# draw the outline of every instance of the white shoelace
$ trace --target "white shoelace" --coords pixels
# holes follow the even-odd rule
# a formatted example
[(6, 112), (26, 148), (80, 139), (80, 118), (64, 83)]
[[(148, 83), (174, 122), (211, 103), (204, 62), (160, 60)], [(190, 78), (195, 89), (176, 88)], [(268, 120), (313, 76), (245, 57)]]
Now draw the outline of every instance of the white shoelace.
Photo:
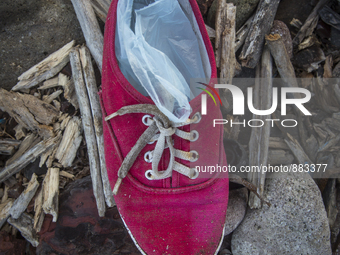
[[(150, 115), (145, 115), (143, 118), (143, 123), (149, 127), (145, 131), (140, 137), (125, 158), (118, 172), (118, 179), (114, 187), (113, 192), (116, 195), (123, 178), (125, 178), (140, 152), (147, 144), (157, 141), (154, 151), (148, 151), (144, 156), (144, 158), (147, 162), (152, 163), (152, 169), (145, 172), (146, 178), (150, 180), (158, 180), (167, 178), (172, 176), (172, 170), (176, 171), (192, 179), (197, 178), (198, 174), (197, 170), (194, 168), (190, 168), (175, 161), (175, 157), (193, 162), (197, 160), (199, 155), (196, 151), (192, 151), (188, 152), (175, 149), (173, 146), (173, 142), (172, 135), (176, 134), (178, 136), (183, 139), (191, 141), (196, 141), (199, 135), (197, 131), (186, 132), (177, 128), (190, 124), (197, 123), (201, 120), (201, 116), (199, 112), (193, 115), (192, 119), (188, 119), (185, 123), (172, 123), (156, 106), (152, 105), (141, 104), (139, 105), (124, 106), (116, 112), (106, 117), (105, 120), (107, 121), (119, 115), (120, 116), (129, 113), (144, 113), (154, 115), (152, 119)], [(162, 156), (163, 152), (168, 147), (170, 151), (170, 158), (168, 166), (166, 170), (159, 171), (158, 166)]]

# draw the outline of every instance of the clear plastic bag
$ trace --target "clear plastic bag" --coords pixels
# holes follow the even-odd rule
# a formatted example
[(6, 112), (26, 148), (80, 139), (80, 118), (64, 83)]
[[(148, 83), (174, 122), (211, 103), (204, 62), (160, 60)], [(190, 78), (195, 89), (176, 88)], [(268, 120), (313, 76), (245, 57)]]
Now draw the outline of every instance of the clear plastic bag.
[(205, 77), (201, 56), (197, 39), (189, 19), (187, 18), (177, 0), (119, 0), (117, 12), (116, 54), (121, 70), (130, 83), (140, 92), (145, 95), (149, 95), (158, 107), (171, 121), (178, 122), (183, 122), (189, 117), (191, 110), (189, 103), (192, 96), (189, 85), (191, 78), (201, 78)]

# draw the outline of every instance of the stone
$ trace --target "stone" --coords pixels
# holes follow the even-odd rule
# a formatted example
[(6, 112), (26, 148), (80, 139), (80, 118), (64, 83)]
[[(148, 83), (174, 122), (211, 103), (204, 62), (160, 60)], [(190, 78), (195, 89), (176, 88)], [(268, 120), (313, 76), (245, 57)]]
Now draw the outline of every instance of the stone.
[(245, 187), (241, 189), (231, 190), (229, 193), (229, 197), (227, 213), (226, 219), (225, 230), (225, 235), (228, 235), (233, 232), (242, 221), (245, 215), (247, 206), (248, 195), (248, 191)]
[(270, 255), (278, 254), (278, 250), (282, 254), (318, 254), (328, 255), (332, 254), (330, 242), (330, 231), (326, 212), (323, 203), (320, 190), (308, 173), (296, 173), (278, 174), (272, 176), (268, 175), (266, 182), (264, 194), (265, 199), (272, 204), (270, 207), (264, 205), (262, 209), (248, 210), (244, 219), (240, 225), (233, 233), (231, 246), (234, 255), (256, 255), (265, 254)]
[(1, 87), (8, 90), (12, 88), (17, 82), (17, 78), (24, 72), (72, 40), (75, 39), (78, 44), (84, 43), (84, 40), (81, 29), (73, 8), (71, 1), (67, 0), (2, 0), (0, 3), (0, 64), (1, 68), (0, 73)]
[(40, 238), (39, 240), (40, 244), (37, 248), (36, 254), (40, 255), (59, 254), (85, 255), (106, 254), (126, 254), (136, 255), (140, 253), (134, 244), (124, 226), (116, 207), (108, 208), (104, 217), (99, 217), (93, 192), (91, 178), (88, 176), (70, 183), (61, 194), (59, 198), (60, 204), (58, 219), (56, 223), (52, 222), (52, 216), (46, 215), (41, 231), (39, 232)]
[[(234, 4), (236, 7), (236, 30), (238, 30), (256, 10), (259, 0), (228, 0), (225, 2)], [(213, 28), (215, 28), (215, 21), (216, 13), (218, 6), (218, 0), (214, 0), (208, 12), (207, 23), (207, 25)]]

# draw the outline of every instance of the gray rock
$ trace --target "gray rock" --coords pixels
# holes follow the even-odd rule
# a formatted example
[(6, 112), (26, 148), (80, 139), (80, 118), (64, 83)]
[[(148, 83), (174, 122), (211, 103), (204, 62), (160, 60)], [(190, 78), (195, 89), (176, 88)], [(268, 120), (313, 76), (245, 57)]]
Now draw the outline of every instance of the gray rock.
[(234, 232), (232, 238), (232, 251), (234, 255), (260, 255), (294, 254), (325, 255), (332, 254), (330, 243), (330, 232), (327, 217), (319, 189), (311, 177), (306, 173), (293, 173), (289, 174), (277, 174), (275, 179), (270, 177), (266, 182), (264, 197), (271, 203), (271, 207), (265, 206), (259, 210), (248, 210), (244, 220)]
[(241, 188), (243, 189), (238, 189), (230, 191), (229, 193), (229, 197), (227, 213), (226, 220), (225, 231), (225, 235), (227, 235), (234, 231), (237, 227), (242, 221), (245, 215), (247, 206), (248, 192), (246, 188)]
[(75, 14), (70, 0), (2, 0), (0, 3), (0, 64), (1, 68), (0, 73), (0, 87), (7, 89), (11, 89), (17, 82), (17, 77), (34, 65), (38, 63), (52, 53), (74, 39), (79, 43), (83, 43), (84, 41), (80, 26)]
[[(236, 7), (236, 29), (238, 30), (247, 20), (253, 13), (256, 10), (259, 0), (228, 0), (225, 2), (229, 3), (233, 3)], [(215, 28), (215, 21), (216, 13), (218, 6), (218, 0), (214, 0), (208, 12), (207, 23), (210, 27)]]

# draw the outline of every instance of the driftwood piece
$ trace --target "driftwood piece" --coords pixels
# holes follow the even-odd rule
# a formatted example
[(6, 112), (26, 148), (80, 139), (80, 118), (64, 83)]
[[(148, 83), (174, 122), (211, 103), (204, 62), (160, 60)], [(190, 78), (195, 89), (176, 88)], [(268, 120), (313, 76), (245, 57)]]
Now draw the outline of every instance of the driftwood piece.
[(215, 37), (215, 52), (216, 66), (219, 67), (221, 66), (222, 48), (223, 42), (222, 40), (223, 36), (223, 32), (225, 31), (227, 23), (227, 5), (226, 1), (222, 0), (218, 0), (218, 7), (216, 12), (215, 27), (216, 36)]
[(13, 155), (15, 151), (21, 143), (22, 142), (17, 140), (11, 139), (0, 139), (0, 154), (7, 155)]
[(87, 90), (89, 98), (93, 121), (97, 144), (100, 163), (101, 174), (103, 185), (104, 192), (106, 203), (109, 207), (113, 207), (115, 204), (106, 168), (104, 148), (103, 128), (102, 123), (102, 115), (98, 93), (93, 66), (91, 61), (91, 57), (90, 53), (85, 46), (79, 50), (80, 54), (80, 58), (83, 69), (85, 83)]
[(91, 113), (90, 104), (86, 89), (81, 66), (79, 54), (78, 49), (73, 49), (70, 54), (70, 58), (73, 76), (76, 91), (81, 114), (84, 132), (88, 151), (90, 167), (94, 195), (96, 199), (97, 206), (99, 215), (103, 217), (105, 213), (105, 201), (102, 183), (99, 158), (96, 139), (95, 134), (94, 126)]
[(13, 199), (7, 199), (5, 202), (0, 204), (0, 229), (1, 229), (3, 225), (7, 220), (10, 216), (10, 210), (12, 207), (13, 203)]
[(256, 11), (254, 18), (251, 24), (250, 29), (239, 57), (242, 65), (251, 68), (255, 68), (261, 57), (264, 44), (265, 37), (269, 32), (273, 22), (280, 0), (261, 0)]
[(55, 157), (64, 167), (71, 167), (76, 155), (79, 147), (82, 140), (82, 133), (81, 120), (80, 118), (75, 116), (69, 121), (67, 126), (64, 132), (63, 137), (58, 148), (56, 152)]
[(111, 1), (109, 0), (92, 0), (91, 3), (93, 8), (95, 12), (101, 20), (102, 20), (105, 24), (107, 15), (110, 5)]
[(290, 149), (297, 160), (299, 164), (313, 164), (313, 163), (303, 149), (296, 139), (292, 137), (288, 132), (287, 134), (287, 138), (284, 139), (284, 140)]
[(47, 96), (43, 96), (43, 101), (49, 104), (55, 99), (60, 96), (63, 92), (63, 90), (58, 90), (56, 91), (51, 94)]
[(305, 38), (311, 35), (317, 25), (319, 18), (318, 12), (323, 6), (329, 2), (329, 0), (319, 0), (319, 1), (310, 14), (306, 20), (303, 26), (302, 26), (297, 34), (293, 40), (293, 44), (294, 46), (298, 46), (303, 40)]
[(10, 211), (12, 218), (17, 219), (19, 218), (21, 214), (25, 211), (28, 205), (34, 196), (39, 186), (39, 183), (38, 183), (36, 174), (33, 173), (31, 179), (26, 188), (22, 193), (15, 201)]
[(70, 179), (74, 181), (75, 180), (75, 176), (72, 174), (65, 171), (60, 171), (60, 176), (62, 176)]
[(45, 216), (45, 215), (42, 208), (43, 198), (43, 187), (39, 192), (35, 199), (34, 208), (35, 215), (34, 216), (34, 225), (33, 227), (34, 229), (37, 233), (40, 232)]
[(35, 232), (33, 228), (33, 217), (26, 213), (23, 213), (19, 219), (13, 219), (11, 216), (8, 220), (9, 225), (10, 224), (20, 231), (22, 236), (29, 242), (31, 243), (33, 247), (37, 247), (39, 245), (39, 241), (38, 237)]
[(12, 129), (15, 131), (15, 137), (18, 141), (19, 140), (22, 138), (26, 137), (26, 133), (24, 127), (20, 124), (17, 125), (17, 126)]
[(74, 7), (75, 11), (83, 32), (86, 43), (89, 48), (94, 59), (101, 73), (102, 70), (103, 48), (103, 42), (104, 40), (96, 17), (92, 6), (90, 1), (86, 0), (71, 0)]
[(79, 109), (79, 103), (78, 105), (77, 97), (75, 91), (73, 80), (71, 80), (65, 75), (61, 73), (60, 73), (58, 77), (59, 79), (58, 84), (64, 88), (64, 97), (76, 108), (74, 109)]
[[(59, 139), (56, 143), (56, 147), (55, 145), (53, 149), (52, 147), (52, 151), (48, 158), (46, 162), (46, 166), (47, 168), (51, 168), (53, 164), (54, 159), (55, 161), (55, 156), (58, 149), (59, 145), (61, 141), (61, 139)], [(61, 136), (61, 131), (59, 134), (60, 138)]]
[(61, 71), (64, 66), (69, 62), (69, 53), (71, 49), (74, 46), (75, 42), (74, 40), (67, 44), (57, 51), (48, 56), (48, 57), (39, 63), (28, 70), (18, 77), (19, 82), (11, 89), (15, 91), (18, 90), (27, 89), (32, 87), (38, 84), (43, 81), (48, 79), (54, 76)]
[(43, 184), (43, 203), (42, 207), (45, 214), (51, 214), (53, 217), (53, 222), (56, 222), (58, 217), (59, 185), (59, 169), (57, 168), (49, 168), (45, 177)]
[(34, 142), (36, 139), (36, 141), (40, 141), (40, 137), (39, 139), (36, 134), (31, 133), (26, 137), (25, 138), (22, 142), (18, 150), (11, 158), (6, 161), (6, 166), (12, 163), (13, 162), (25, 153), (31, 146)]
[(267, 163), (272, 166), (275, 165), (283, 165), (292, 164), (294, 160), (294, 156), (287, 151), (283, 150), (269, 150), (268, 153), (268, 159)]
[[(262, 54), (261, 65), (258, 65), (256, 72), (256, 78), (253, 99), (254, 108), (258, 110), (267, 110), (271, 108), (272, 102), (272, 93), (267, 93), (272, 91), (272, 60), (269, 49), (265, 47)], [(270, 131), (270, 125), (266, 124), (261, 127), (252, 128), (249, 144), (249, 165), (256, 166), (267, 165)], [(257, 191), (261, 197), (263, 196), (265, 181), (265, 173), (249, 173), (248, 180), (257, 186)], [(261, 201), (256, 195), (251, 194), (248, 203), (251, 209), (263, 207)], [(265, 122), (265, 119), (269, 119), (270, 115), (257, 115), (253, 114), (253, 119), (260, 119)]]
[(226, 16), (225, 18), (226, 24), (222, 33), (222, 43), (221, 48), (220, 67), (221, 69), (220, 78), (225, 79), (228, 84), (231, 84), (235, 73), (235, 69), (237, 64), (235, 53), (235, 29), (236, 7), (232, 4), (226, 4)]
[(281, 149), (285, 150), (289, 150), (289, 148), (286, 143), (285, 143), (283, 138), (277, 137), (270, 137), (269, 140), (269, 148), (274, 149), (280, 150)]
[(235, 41), (235, 52), (237, 52), (239, 48), (243, 45), (246, 39), (254, 17), (254, 15), (252, 15), (241, 28), (237, 31)]
[(52, 88), (59, 86), (60, 86), (58, 83), (59, 78), (58, 77), (54, 77), (54, 78), (44, 81), (42, 86), (38, 87), (39, 90), (47, 89)]
[(209, 38), (211, 39), (216, 37), (216, 33), (215, 29), (212, 28), (205, 24), (206, 29), (208, 33)]
[(3, 168), (0, 173), (0, 183), (4, 181), (10, 177), (11, 176), (17, 173), (30, 163), (32, 162), (44, 152), (50, 148), (55, 146), (59, 141), (60, 140), (60, 136), (55, 136), (57, 137), (47, 139), (42, 141), (29, 150), (20, 157), (15, 161)]
[(52, 130), (48, 126), (56, 120), (60, 113), (51, 105), (31, 95), (26, 94), (22, 94), (15, 92), (9, 92), (3, 89), (0, 89), (0, 110), (5, 111), (12, 117), (20, 124), (27, 129), (35, 132), (39, 132), (40, 135), (46, 138), (48, 138), (54, 135)]

